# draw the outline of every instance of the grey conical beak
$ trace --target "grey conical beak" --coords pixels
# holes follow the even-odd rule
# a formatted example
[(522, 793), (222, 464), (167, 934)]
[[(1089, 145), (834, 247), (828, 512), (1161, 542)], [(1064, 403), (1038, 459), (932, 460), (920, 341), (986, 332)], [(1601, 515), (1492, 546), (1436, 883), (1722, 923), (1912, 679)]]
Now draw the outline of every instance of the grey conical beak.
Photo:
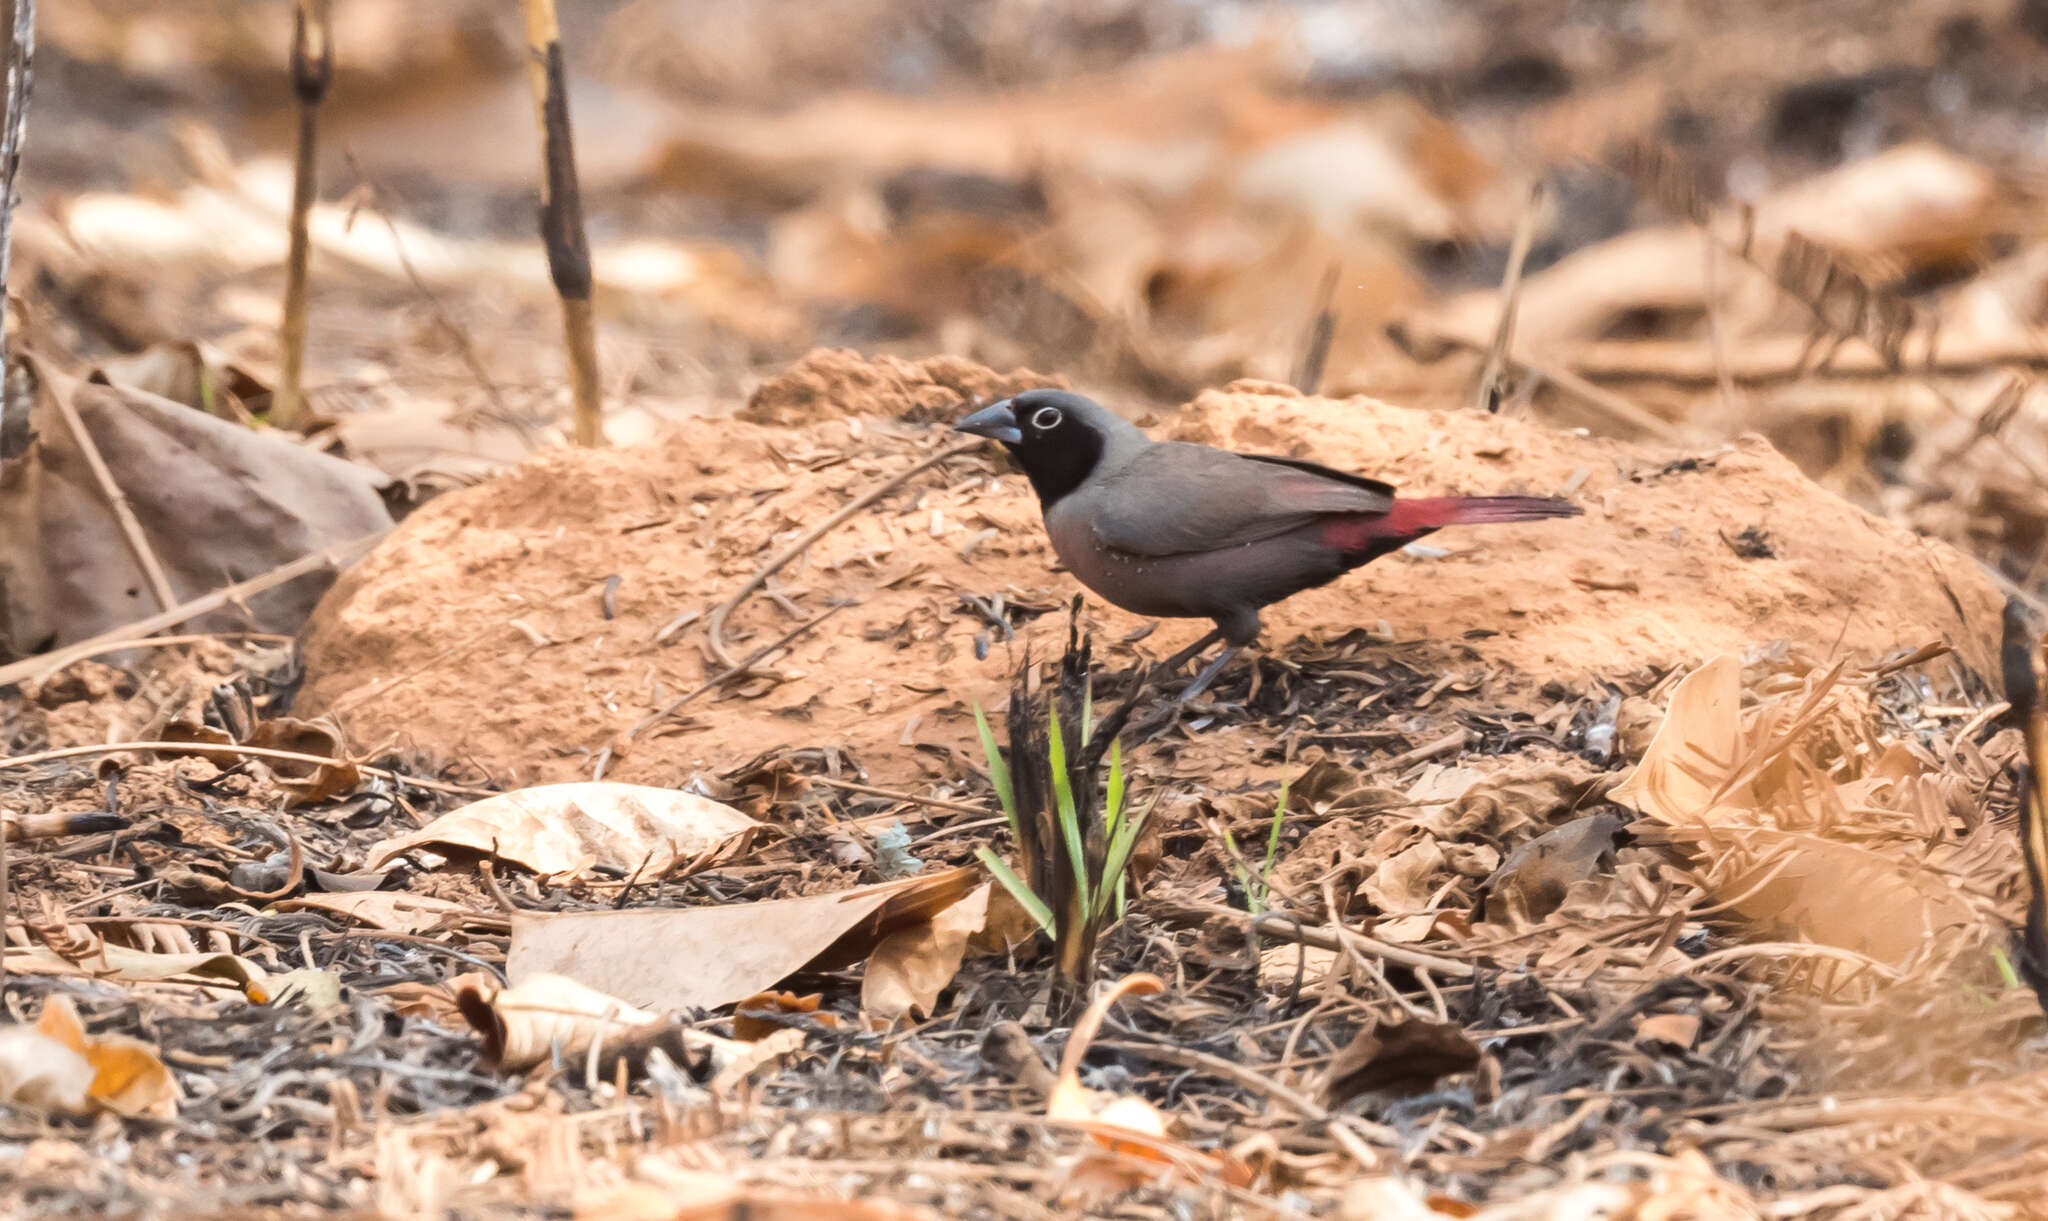
[(955, 424), (955, 430), (996, 440), (1008, 444), (1020, 443), (1023, 437), (1008, 399), (982, 409)]

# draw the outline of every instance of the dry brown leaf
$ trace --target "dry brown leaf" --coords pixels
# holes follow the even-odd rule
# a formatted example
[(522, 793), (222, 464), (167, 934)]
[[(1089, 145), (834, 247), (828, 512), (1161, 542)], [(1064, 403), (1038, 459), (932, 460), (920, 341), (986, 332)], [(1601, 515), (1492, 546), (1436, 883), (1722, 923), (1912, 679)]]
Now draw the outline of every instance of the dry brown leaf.
[(1701, 1020), (1698, 1015), (1681, 1013), (1663, 1013), (1638, 1018), (1635, 1023), (1635, 1039), (1640, 1042), (1661, 1042), (1682, 1048), (1691, 1048), (1696, 1041), (1701, 1027)]
[(560, 914), (516, 912), (506, 970), (515, 982), (544, 971), (563, 974), (635, 1004), (672, 1011), (716, 1008), (762, 991), (808, 965), (829, 969), (863, 959), (884, 936), (919, 925), (960, 900), (978, 879), (979, 869), (960, 868), (839, 893), (688, 909), (651, 909)]
[[(352, 791), (362, 783), (359, 765), (345, 758), (344, 742), (338, 729), (327, 721), (280, 717), (257, 722), (240, 745), (318, 756), (335, 762), (320, 762), (267, 758), (260, 761), (290, 795), (288, 805), (317, 803)], [(229, 748), (216, 750), (195, 749), (192, 753), (224, 769), (252, 757), (232, 749), (237, 740), (224, 729), (184, 719), (168, 722), (158, 734), (159, 740)], [(186, 752), (163, 750), (156, 753), (166, 757)]]
[[(1298, 980), (1304, 989), (1319, 985), (1333, 969), (1341, 956), (1336, 951), (1290, 943), (1264, 948), (1260, 954), (1258, 973), (1260, 985), (1268, 991), (1292, 990)], [(1385, 937), (1383, 930), (1375, 928), (1375, 936)]]
[[(732, 1025), (734, 1037), (741, 1042), (758, 1042), (779, 1031), (806, 1024), (812, 1024), (837, 1029), (843, 1024), (840, 1015), (820, 1009), (824, 996), (817, 992), (800, 996), (788, 991), (766, 991), (740, 1000), (735, 1004)], [(786, 1016), (790, 1021), (779, 1020)]]
[(724, 1176), (705, 1172), (664, 1169), (653, 1182), (638, 1182), (584, 1192), (574, 1200), (574, 1221), (937, 1221), (937, 1215), (928, 1210), (882, 1200), (848, 1200), (794, 1194), (737, 1183)]
[[(1886, 822), (1882, 799), (1917, 802), (1918, 788), (1896, 773), (1911, 757), (1853, 748), (1870, 715), (1866, 699), (1842, 682), (1840, 667), (1810, 673), (1797, 684), (1777, 683), (1771, 695), (1745, 710), (1741, 661), (1725, 654), (1701, 666), (1673, 690), (1668, 714), (1637, 768), (1610, 796), (1644, 815), (1632, 828), (1642, 842), (1671, 845), (1695, 869), (1709, 894), (1758, 926), (1766, 939), (1792, 938), (1843, 949), (1889, 964), (1899, 964), (1944, 930), (1976, 922), (1970, 901), (1938, 867), (1956, 848), (1928, 835), (1921, 818), (1909, 811)], [(1831, 968), (1803, 977), (1825, 990), (1848, 977)], [(1840, 758), (1844, 765), (1824, 771), (1817, 757)]]
[(872, 1018), (887, 1024), (906, 1015), (932, 1016), (940, 993), (950, 984), (964, 957), (970, 938), (986, 924), (991, 896), (991, 883), (984, 883), (958, 902), (935, 916), (927, 923), (892, 934), (879, 943), (867, 964), (862, 982), (861, 1009)]
[(1610, 856), (1625, 823), (1610, 813), (1576, 819), (1516, 847), (1490, 881), (1487, 903), (1487, 916), (1538, 922), (1562, 905), (1572, 884), (1592, 876), (1602, 858)]
[(157, 342), (138, 352), (102, 359), (89, 377), (89, 381), (121, 386), (174, 401), (246, 427), (268, 410), (272, 390), (268, 384), (212, 346), (197, 340)]
[(167, 1119), (175, 1115), (182, 1091), (152, 1045), (128, 1036), (116, 1034), (88, 1036), (70, 998), (59, 994), (47, 1000), (35, 1030), (84, 1059), (94, 1072), (85, 1097), (89, 1104), (128, 1117), (148, 1117)]
[(1335, 1107), (1361, 1094), (1384, 1091), (1403, 1097), (1429, 1092), (1441, 1078), (1472, 1070), (1480, 1064), (1483, 1055), (1458, 1026), (1413, 1018), (1363, 1030), (1332, 1060), (1322, 1088), (1324, 1104)]
[(1373, 874), (1363, 880), (1360, 888), (1381, 912), (1403, 915), (1413, 914), (1426, 907), (1446, 867), (1444, 852), (1435, 838), (1425, 838), (1379, 863)]
[(569, 1061), (589, 1049), (594, 1042), (661, 1020), (660, 1014), (637, 1008), (567, 978), (550, 974), (534, 974), (512, 988), (502, 988), (488, 975), (468, 975), (454, 993), (457, 1008), (484, 1039), (484, 1059), (495, 1066), (515, 1071), (543, 1063), (557, 1054)]
[(0, 1025), (0, 1105), (35, 1111), (81, 1114), (88, 1109), (87, 1097), (96, 1076), (95, 1069), (82, 1053), (28, 1024)]
[(1444, 839), (1460, 839), (1478, 835), (1500, 837), (1529, 826), (1543, 826), (1591, 798), (1607, 780), (1603, 774), (1582, 766), (1543, 765), (1509, 769), (1490, 775), (1460, 792), (1447, 808), (1430, 814), (1424, 824)]
[(525, 867), (545, 876), (580, 873), (596, 867), (639, 872), (647, 879), (662, 876), (676, 865), (725, 850), (762, 825), (724, 804), (679, 790), (597, 781), (540, 786), (489, 797), (445, 815), (423, 828), (380, 842), (371, 849), (365, 867), (374, 871), (414, 848), (461, 849)]
[(361, 783), (360, 767), (347, 759), (344, 740), (338, 728), (325, 719), (308, 720), (292, 717), (280, 717), (261, 720), (250, 732), (245, 745), (335, 759), (334, 764), (271, 759), (264, 762), (290, 793), (290, 805), (311, 804), (354, 791)]
[(485, 914), (450, 900), (400, 891), (362, 891), (308, 894), (272, 904), (277, 911), (320, 910), (346, 916), (367, 926), (394, 932), (422, 933), (461, 925), (470, 919)]
[[(65, 417), (59, 400), (72, 406), (130, 507), (177, 601), (198, 597), (237, 579), (262, 574), (308, 554), (365, 537), (391, 526), (376, 473), (313, 450), (273, 430), (252, 430), (162, 398), (121, 387), (83, 384), (32, 358), (24, 358), (37, 383), (29, 417), (31, 440), (22, 452), (0, 452), (0, 571), (8, 572), (0, 615), (16, 654), (71, 643), (143, 618), (161, 609)], [(320, 571), (189, 622), (185, 630), (298, 631), (333, 576)]]
[(1165, 990), (1165, 982), (1155, 975), (1136, 973), (1123, 978), (1097, 996), (1074, 1024), (1064, 1049), (1057, 1077), (1047, 1099), (1046, 1118), (1086, 1131), (1100, 1148), (1073, 1163), (1061, 1193), (1063, 1201), (1084, 1205), (1176, 1172), (1199, 1178), (1213, 1176), (1238, 1187), (1250, 1182), (1250, 1168), (1235, 1157), (1199, 1151), (1170, 1136), (1168, 1117), (1142, 1098), (1089, 1089), (1079, 1082), (1080, 1064), (1112, 1005), (1126, 995), (1155, 995)]
[(428, 984), (415, 981), (403, 981), (376, 989), (376, 994), (387, 999), (396, 1014), (406, 1017), (418, 1017), (451, 1027), (462, 1018), (455, 1001), (455, 992), (482, 979), (496, 980), (483, 972), (468, 972), (442, 983)]
[(46, 947), (8, 951), (7, 971), (24, 974), (87, 975), (133, 982), (224, 980), (238, 987), (252, 1002), (266, 1003), (270, 1000), (269, 977), (261, 966), (241, 956), (224, 953), (152, 953), (102, 941), (76, 962), (65, 959)]
[(1662, 724), (1635, 770), (1609, 794), (1611, 799), (1660, 822), (1672, 825), (1700, 821), (1715, 803), (1721, 785), (1737, 768), (1741, 749), (1741, 659), (1733, 654), (1723, 654), (1698, 667), (1674, 689)]

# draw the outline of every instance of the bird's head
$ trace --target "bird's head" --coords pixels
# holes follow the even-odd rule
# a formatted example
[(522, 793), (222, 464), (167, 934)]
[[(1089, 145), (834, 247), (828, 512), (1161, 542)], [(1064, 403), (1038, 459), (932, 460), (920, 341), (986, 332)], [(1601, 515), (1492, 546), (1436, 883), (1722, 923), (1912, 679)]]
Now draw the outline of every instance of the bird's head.
[(1032, 389), (984, 408), (956, 423), (956, 430), (1001, 441), (1024, 470), (1045, 509), (1087, 480), (1111, 449), (1145, 442), (1142, 433), (1129, 423), (1085, 396), (1062, 390)]

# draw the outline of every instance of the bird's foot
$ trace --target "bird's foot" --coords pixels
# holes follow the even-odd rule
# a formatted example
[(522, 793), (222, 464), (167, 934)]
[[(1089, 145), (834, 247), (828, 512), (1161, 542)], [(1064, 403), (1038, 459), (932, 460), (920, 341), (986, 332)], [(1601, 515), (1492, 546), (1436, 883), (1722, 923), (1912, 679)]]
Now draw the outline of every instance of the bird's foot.
[(1240, 650), (1237, 645), (1226, 648), (1210, 661), (1176, 697), (1176, 703), (1184, 706), (1197, 697), (1212, 683), (1226, 665)]

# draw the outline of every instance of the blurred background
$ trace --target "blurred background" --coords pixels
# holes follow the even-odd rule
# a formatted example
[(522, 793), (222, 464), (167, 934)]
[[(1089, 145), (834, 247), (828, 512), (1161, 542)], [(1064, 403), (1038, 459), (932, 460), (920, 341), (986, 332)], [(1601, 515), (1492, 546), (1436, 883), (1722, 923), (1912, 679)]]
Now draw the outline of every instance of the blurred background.
[[(2048, 4), (2038, 0), (1709, 0), (1327, 0), (814, 0), (563, 2), (559, 9), (597, 284), (599, 346), (612, 440), (630, 444), (672, 417), (736, 412), (759, 380), (820, 345), (1057, 373), (1137, 414), (1244, 377), (1438, 408), (1501, 410), (1696, 449), (1761, 430), (1812, 476), (1868, 508), (1964, 546), (2035, 591), (2048, 565), (2048, 398), (2037, 384), (2048, 317)], [(323, 108), (308, 381), (325, 444), (425, 490), (465, 482), (560, 437), (566, 410), (559, 315), (534, 227), (539, 147), (516, 5), (504, 0), (336, 0), (334, 83)], [(80, 368), (169, 349), (188, 354), (257, 412), (274, 377), (293, 132), (290, 4), (70, 0), (43, 6), (13, 282), (29, 347)], [(1510, 340), (1499, 329), (1517, 233), (1525, 239)]]

